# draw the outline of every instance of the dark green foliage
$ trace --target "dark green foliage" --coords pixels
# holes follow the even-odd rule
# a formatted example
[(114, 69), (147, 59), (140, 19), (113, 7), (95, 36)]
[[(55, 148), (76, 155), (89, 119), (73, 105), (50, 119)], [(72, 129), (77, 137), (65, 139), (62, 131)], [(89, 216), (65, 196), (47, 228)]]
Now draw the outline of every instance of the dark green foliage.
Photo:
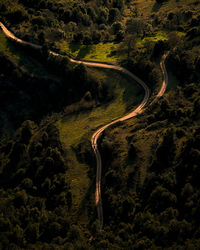
[[(48, 38), (53, 36), (51, 34), (58, 34), (58, 28), (66, 31), (61, 34), (57, 35), (53, 38), (53, 43), (67, 37), (68, 41), (87, 44), (98, 43), (101, 39), (106, 41), (106, 37), (97, 36), (94, 31), (98, 31), (98, 25), (104, 24), (111, 28), (112, 23), (121, 19), (122, 18), (125, 4), (123, 0), (107, 1), (94, 1), (91, 5), (90, 1), (79, 0), (71, 1), (57, 2), (50, 0), (46, 1), (42, 0), (35, 1), (31, 0), (31, 1), (20, 0), (20, 2), (14, 1), (10, 9), (9, 5), (9, 1), (2, 4), (0, 4), (0, 15), (4, 18), (11, 24), (16, 24), (19, 31), (20, 37), (25, 38), (25, 33), (22, 31), (24, 27), (24, 22), (26, 22), (29, 31), (26, 34), (26, 40), (31, 40), (36, 41), (42, 44), (46, 41), (52, 41)], [(71, 23), (79, 26), (79, 28), (70, 30), (68, 29)], [(85, 33), (89, 33), (88, 37), (84, 38)], [(34, 39), (32, 35), (32, 34), (34, 34)], [(20, 31), (21, 26), (22, 30)], [(86, 38), (90, 37), (90, 39)]]
[(160, 4), (161, 3), (163, 3), (169, 0), (156, 0), (156, 2)]
[(140, 55), (136, 56), (131, 56), (128, 60), (124, 62), (124, 66), (130, 70), (130, 71), (137, 72), (137, 75), (141, 77), (141, 79), (148, 83), (151, 88), (153, 89), (161, 82), (162, 76), (159, 68), (156, 64), (154, 60), (154, 59), (149, 58), (150, 55)]
[[(59, 236), (61, 242), (64, 237), (67, 241), (67, 234), (70, 228), (68, 217), (68, 213), (70, 209), (72, 201), (72, 197), (69, 188), (69, 183), (66, 178), (67, 166), (63, 156), (64, 153), (59, 140), (59, 135), (55, 126), (49, 125), (46, 127), (37, 127), (32, 121), (26, 121), (18, 131), (12, 141), (12, 151), (6, 156), (8, 164), (4, 164), (1, 169), (0, 180), (1, 185), (0, 196), (1, 200), (0, 213), (2, 217), (0, 215), (0, 226), (1, 232), (0, 236), (2, 249), (8, 249), (15, 245), (21, 248), (30, 248), (30, 244), (36, 245), (38, 241), (45, 243), (52, 243), (54, 238)], [(26, 140), (26, 145), (19, 142)], [(39, 151), (36, 149), (41, 145)]]
[[(21, 60), (19, 64), (6, 53), (0, 53), (0, 74), (1, 136), (11, 125), (14, 129), (22, 125), (10, 141), (2, 142), (0, 148), (0, 249), (199, 249), (200, 195), (199, 191), (200, 133), (199, 121), (200, 117), (199, 80), (200, 63), (199, 52), (199, 16), (194, 5), (187, 9), (173, 10), (160, 16), (155, 12), (149, 21), (142, 17), (136, 6), (129, 21), (124, 26), (123, 14), (124, 6), (131, 1), (115, 0), (81, 1), (24, 0), (14, 1), (8, 0), (0, 4), (1, 19), (21, 38), (43, 45), (40, 51), (23, 48), (30, 61), (35, 60), (40, 62), (41, 75), (27, 68)], [(123, 41), (119, 53), (127, 53), (128, 58), (124, 63), (125, 67), (136, 73), (154, 90), (160, 85), (162, 77), (158, 62), (166, 50), (171, 50), (168, 60), (168, 65), (180, 81), (181, 86), (158, 101), (132, 122), (123, 125), (123, 131), (120, 136), (127, 131), (127, 140), (123, 145), (114, 134), (110, 137), (108, 131), (99, 143), (103, 162), (102, 195), (104, 218), (104, 227), (101, 233), (97, 231), (98, 225), (93, 204), (90, 208), (82, 206), (91, 215), (88, 222), (79, 223), (82, 215), (73, 215), (73, 190), (70, 190), (70, 181), (68, 175), (68, 164), (65, 153), (60, 142), (58, 130), (52, 123), (57, 119), (57, 114), (52, 115), (53, 121), (47, 118), (40, 127), (30, 120), (38, 122), (48, 114), (61, 111), (68, 105), (81, 101), (95, 106), (112, 98), (113, 89), (97, 78), (83, 65), (72, 66), (66, 57), (56, 57), (49, 53), (50, 49), (57, 51), (56, 42), (64, 40), (86, 45), (110, 40), (118, 42)], [(83, 142), (74, 150), (81, 164), (91, 164), (88, 175), (90, 180), (94, 180), (95, 170), (95, 161), (89, 140)], [(168, 41), (151, 42), (147, 38), (155, 35), (160, 28), (169, 33)], [(137, 48), (137, 36), (146, 40), (144, 48)], [(156, 0), (154, 9), (165, 7), (165, 0)], [(186, 37), (180, 38), (174, 31), (186, 32)], [(86, 193), (85, 200), (90, 196)]]
[[(149, 109), (136, 123), (144, 124), (148, 121), (149, 126), (142, 127), (138, 124), (138, 128), (132, 129), (133, 124), (131, 123), (130, 128), (123, 126), (122, 131), (127, 130), (129, 136), (127, 139), (128, 146), (116, 146), (118, 140), (114, 138), (114, 146), (111, 153), (111, 160), (107, 158), (107, 150), (102, 150), (104, 165), (105, 172), (103, 180), (103, 194), (104, 220), (106, 231), (117, 232), (117, 245), (123, 248), (131, 246), (134, 249), (155, 249), (160, 248), (164, 249), (179, 248), (183, 248), (190, 245), (195, 248), (193, 244), (199, 236), (199, 183), (198, 178), (200, 169), (198, 166), (200, 160), (199, 141), (200, 143), (199, 114), (199, 84), (190, 84), (169, 93), (168, 97), (163, 98)], [(145, 151), (144, 140), (149, 137), (156, 138), (154, 142), (150, 140), (151, 148), (150, 152)], [(110, 131), (106, 133), (106, 141), (109, 141), (113, 136)], [(173, 110), (174, 112), (181, 106), (182, 108), (178, 115), (172, 116)], [(126, 223), (126, 227), (123, 232), (121, 228), (121, 223)], [(127, 155), (127, 159), (121, 159), (118, 155)], [(146, 160), (146, 172), (144, 175), (144, 160)], [(114, 134), (119, 134), (116, 128)], [(189, 115), (195, 119), (188, 119)], [(111, 247), (111, 238), (108, 244)], [(189, 114), (187, 110), (192, 110)], [(128, 239), (133, 239), (129, 243)]]
[(136, 156), (137, 149), (135, 148), (133, 144), (131, 144), (129, 149), (128, 154), (130, 160), (134, 160)]
[[(166, 131), (166, 132), (163, 136), (163, 140), (162, 142), (157, 149), (156, 153), (157, 157), (157, 163), (160, 165), (166, 165), (161, 167), (171, 166), (170, 165), (174, 159), (174, 155), (176, 150), (176, 146), (174, 140), (174, 131), (171, 129), (170, 129)], [(166, 153), (167, 151), (167, 155)]]

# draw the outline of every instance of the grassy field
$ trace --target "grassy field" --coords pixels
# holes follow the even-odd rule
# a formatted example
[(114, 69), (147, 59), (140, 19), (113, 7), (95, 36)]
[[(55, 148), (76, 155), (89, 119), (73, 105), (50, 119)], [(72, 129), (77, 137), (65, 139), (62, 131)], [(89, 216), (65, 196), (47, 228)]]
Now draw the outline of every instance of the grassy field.
[(90, 60), (97, 61), (114, 62), (118, 61), (124, 58), (118, 55), (114, 54), (113, 55), (113, 51), (116, 51), (119, 45), (119, 43), (110, 42), (106, 43), (102, 43), (89, 45), (73, 44), (69, 44), (68, 42), (64, 41), (61, 43), (57, 44), (61, 50), (62, 52), (66, 52), (74, 56), (75, 58), (80, 59)]

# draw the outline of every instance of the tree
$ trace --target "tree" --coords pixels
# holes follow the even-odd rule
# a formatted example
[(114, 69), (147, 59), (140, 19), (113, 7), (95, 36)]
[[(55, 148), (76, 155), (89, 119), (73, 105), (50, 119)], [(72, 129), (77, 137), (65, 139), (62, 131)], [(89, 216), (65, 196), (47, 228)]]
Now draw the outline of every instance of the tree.
[(98, 23), (101, 24), (107, 24), (109, 15), (109, 10), (105, 7), (101, 7), (99, 12)]
[(135, 159), (137, 151), (136, 147), (132, 144), (131, 144), (129, 148), (128, 155), (129, 159), (132, 161)]
[(92, 33), (92, 40), (95, 44), (99, 43), (101, 38), (101, 34), (98, 30), (94, 30)]
[(53, 157), (46, 157), (44, 163), (45, 172), (46, 170), (49, 174), (50, 173), (54, 172), (54, 165), (55, 163), (53, 159), (51, 158)]
[(28, 144), (29, 141), (33, 133), (34, 129), (38, 128), (37, 127), (35, 123), (29, 120), (25, 121), (22, 125), (21, 130), (21, 142), (27, 144)]
[(25, 236), (28, 242), (33, 243), (35, 243), (39, 237), (39, 224), (37, 223), (29, 223), (25, 231)]
[(134, 245), (134, 249), (138, 250), (147, 249), (151, 249), (152, 243), (150, 239), (146, 237), (144, 237), (138, 240), (137, 241)]
[(109, 22), (112, 23), (118, 20), (119, 20), (120, 16), (120, 13), (118, 9), (117, 8), (113, 8), (109, 10)]
[(200, 106), (200, 97), (197, 97), (194, 102), (194, 105), (193, 110), (195, 115), (199, 114)]
[(181, 192), (181, 195), (185, 202), (187, 199), (190, 199), (192, 194), (193, 194), (194, 190), (191, 184), (190, 183), (186, 183)]
[(23, 21), (28, 20), (28, 14), (26, 10), (22, 8), (20, 9), (18, 9), (12, 12), (10, 12), (7, 14), (7, 18), (11, 20), (10, 21), (14, 23), (18, 23), (23, 22)]
[(177, 35), (177, 32), (173, 31), (174, 32), (170, 32), (168, 35), (168, 43), (171, 49), (175, 48), (177, 45), (180, 46), (181, 40), (180, 36)]
[(84, 100), (86, 100), (88, 102), (92, 100), (92, 96), (90, 91), (87, 91), (84, 96)]
[(22, 191), (18, 191), (15, 195), (14, 200), (13, 200), (16, 207), (19, 207), (25, 205), (27, 201), (28, 197), (25, 191), (26, 190), (20, 190)]
[(123, 30), (123, 24), (120, 22), (114, 22), (112, 25), (112, 29), (115, 35), (120, 31)]
[(31, 190), (31, 189), (33, 186), (33, 181), (29, 178), (25, 178), (22, 182), (22, 187), (27, 190)]
[(92, 44), (92, 40), (91, 33), (89, 32), (85, 32), (83, 40), (83, 44), (86, 45)]
[(129, 59), (131, 55), (136, 49), (137, 40), (135, 39), (137, 39), (135, 34), (125, 34), (123, 41), (120, 46), (118, 50), (118, 53), (127, 52), (127, 55)]
[(49, 232), (50, 236), (49, 234), (50, 238), (52, 238), (60, 235), (62, 228), (62, 226), (57, 222), (52, 222), (51, 224), (50, 222), (49, 228)]
[(16, 225), (12, 233), (13, 240), (17, 245), (22, 246), (24, 241), (24, 232), (22, 228), (18, 225)]
[(41, 45), (42, 43), (42, 46), (45, 42), (45, 35), (43, 31), (41, 31), (38, 36), (38, 38)]
[(177, 199), (175, 195), (170, 192), (165, 188), (164, 188), (161, 186), (157, 186), (153, 191), (150, 196), (149, 202), (148, 202), (152, 210), (152, 211), (156, 212), (160, 212), (165, 210), (166, 208), (175, 206), (176, 202), (177, 204)]
[(125, 34), (123, 30), (120, 30), (116, 35), (116, 41), (118, 41), (119, 42), (123, 40), (124, 36), (124, 34)]
[(131, 19), (126, 22), (126, 32), (129, 34), (133, 34), (140, 35), (144, 33), (144, 26), (145, 28), (143, 21), (135, 18)]
[(156, 58), (157, 57), (158, 57), (167, 49), (167, 45), (166, 42), (165, 42), (161, 40), (157, 41), (154, 47), (154, 49), (152, 55), (152, 56)]
[(162, 142), (157, 149), (157, 152), (156, 152), (158, 164), (164, 168), (164, 166), (169, 166), (169, 165), (173, 160), (175, 155), (176, 145), (174, 139), (174, 130), (172, 129), (168, 129), (165, 133), (163, 137), (163, 141)]
[(42, 183), (41, 187), (43, 192), (45, 196), (48, 196), (50, 193), (51, 184), (51, 180), (48, 178), (47, 177), (43, 183)]

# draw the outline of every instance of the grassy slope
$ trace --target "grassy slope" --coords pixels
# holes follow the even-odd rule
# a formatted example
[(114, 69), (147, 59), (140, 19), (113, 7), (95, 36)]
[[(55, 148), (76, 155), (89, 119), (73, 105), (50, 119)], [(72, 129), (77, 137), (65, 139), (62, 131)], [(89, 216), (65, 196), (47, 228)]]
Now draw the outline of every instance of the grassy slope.
[[(82, 137), (86, 134), (91, 135), (91, 131), (100, 126), (126, 113), (128, 104), (129, 107), (131, 103), (128, 103), (128, 99), (132, 101), (132, 96), (137, 96), (137, 91), (134, 85), (132, 85), (124, 79), (118, 76), (113, 72), (109, 72), (109, 77), (116, 78), (115, 99), (108, 105), (98, 107), (91, 111), (67, 116), (58, 122), (58, 129), (59, 127), (62, 142), (66, 145), (67, 151), (71, 158), (69, 165), (70, 170), (68, 177), (72, 180), (72, 184), (71, 188), (74, 196), (74, 211), (79, 207), (81, 202), (84, 198), (84, 196), (89, 187), (90, 183), (88, 176), (87, 177), (88, 166), (79, 162), (76, 157), (75, 153), (70, 146), (76, 147), (79, 143)], [(69, 45), (67, 42), (63, 41), (58, 46), (64, 51), (66, 51), (74, 55), (75, 57), (85, 59), (103, 61), (116, 61), (120, 59), (117, 55), (111, 56), (113, 50), (116, 50), (119, 44), (109, 43), (86, 46), (82, 45)], [(177, 2), (173, 0), (165, 3), (161, 6), (155, 4), (155, 1), (148, 1), (139, 0), (135, 1), (132, 1), (130, 9), (126, 11), (126, 19), (132, 16), (135, 6), (137, 6), (139, 12), (147, 19), (151, 19), (152, 10), (158, 13), (158, 12), (162, 14), (174, 9), (186, 2), (181, 0)], [(10, 47), (1, 33), (0, 36), (1, 41), (0, 46), (1, 50), (5, 50), (13, 56), (15, 55), (17, 61), (24, 60), (23, 54), (19, 54)], [(158, 30), (154, 36), (147, 38), (150, 40), (155, 41), (167, 39), (167, 34)], [(37, 69), (32, 60), (27, 60), (27, 67), (31, 70)], [(100, 78), (108, 78), (108, 73), (96, 70), (96, 72)], [(142, 144), (146, 148), (148, 144), (146, 139), (153, 140), (152, 133), (148, 136), (146, 135)], [(141, 48), (145, 39), (142, 40), (138, 39), (138, 46)], [(120, 133), (120, 141), (125, 134), (125, 133), (121, 131)], [(190, 3), (196, 2), (194, 0), (186, 1)], [(141, 138), (144, 138), (144, 136), (141, 131)], [(124, 96), (124, 93), (127, 88), (128, 90)], [(132, 126), (132, 121), (130, 121), (131, 126)], [(137, 101), (141, 98), (140, 96)], [(145, 167), (145, 162), (143, 164)]]
[(86, 111), (71, 115), (67, 115), (61, 120), (57, 124), (60, 132), (60, 136), (61, 140), (64, 144), (67, 150), (67, 155), (70, 156), (71, 161), (69, 164), (68, 178), (72, 180), (71, 185), (71, 189), (74, 203), (73, 208), (74, 211), (80, 208), (82, 202), (87, 192), (90, 188), (90, 181), (87, 174), (89, 167), (85, 164), (80, 163), (77, 159), (75, 153), (73, 149), (77, 147), (83, 137), (85, 136), (89, 139), (94, 131), (99, 127), (121, 116), (136, 105), (141, 101), (143, 96), (143, 92), (140, 86), (130, 81), (120, 74), (116, 72), (108, 70), (101, 70), (93, 69), (95, 73), (98, 78), (102, 78), (106, 81), (110, 81), (111, 78), (114, 83), (114, 93), (115, 97), (110, 103), (97, 107), (90, 111)]
[[(89, 185), (89, 180), (87, 174), (87, 166), (78, 162), (73, 151), (69, 149), (72, 145), (75, 148), (85, 134), (91, 135), (92, 130), (120, 116), (126, 112), (126, 105), (122, 97), (124, 92), (127, 87), (130, 91), (130, 84), (128, 87), (127, 83), (123, 82), (123, 87), (118, 85), (115, 90), (116, 97), (109, 106), (99, 107), (89, 112), (81, 113), (65, 117), (60, 121), (58, 123), (58, 127), (61, 135), (61, 139), (73, 156), (73, 161), (70, 167), (70, 178), (73, 180), (71, 188), (74, 196), (76, 205), (82, 200), (84, 193), (83, 191), (88, 189)], [(102, 43), (95, 45), (86, 46), (86, 45), (73, 44), (69, 45), (65, 40), (62, 44), (57, 44), (62, 50), (67, 52), (78, 58), (90, 60), (107, 61), (115, 62), (121, 59), (116, 55), (112, 55), (112, 51), (117, 49), (120, 44), (110, 43)], [(148, 160), (145, 156), (146, 153), (150, 154), (151, 150), (150, 145), (157, 140), (154, 132), (148, 132), (144, 137), (144, 131), (142, 130), (137, 135), (143, 150), (141, 151), (138, 164), (142, 165), (141, 169), (140, 182), (142, 183), (145, 177), (146, 169), (145, 167)], [(155, 5), (155, 1), (149, 1), (150, 3), (146, 4), (146, 1), (140, 1), (134, 2), (138, 8), (148, 20), (153, 10), (156, 10), (163, 14), (166, 10), (168, 12), (173, 6), (178, 8), (182, 2), (178, 3), (173, 0), (168, 3), (166, 3), (161, 6)], [(118, 134), (116, 142), (121, 141), (121, 146), (124, 150), (120, 151), (120, 155), (119, 159), (123, 160), (126, 153), (126, 143), (124, 144), (125, 137), (130, 134), (121, 129), (117, 134), (116, 130), (118, 129), (113, 129), (112, 137)], [(155, 42), (159, 40), (167, 40), (167, 33), (164, 31), (157, 30), (154, 36), (138, 40), (137, 47), (142, 48), (145, 41), (148, 40)], [(127, 18), (131, 17), (131, 12), (126, 11)], [(132, 93), (128, 91), (128, 95), (130, 96), (134, 95), (134, 89)], [(130, 127), (132, 127), (133, 121), (129, 121)], [(184, 33), (179, 32), (179, 36), (184, 36)], [(195, 2), (191, 0), (188, 3)]]
[(118, 61), (119, 59), (123, 59), (123, 57), (117, 55), (113, 55), (112, 52), (113, 51), (117, 50), (119, 44), (113, 42), (94, 44), (90, 45), (70, 44), (68, 42), (64, 41), (63, 42), (59, 44), (58, 42), (57, 46), (61, 49), (62, 52), (66, 52), (72, 55), (77, 58), (94, 61), (114, 62)]
[(103, 125), (114, 119), (118, 118), (127, 112), (127, 107), (129, 108), (140, 102), (142, 98), (141, 92), (141, 88), (138, 84), (134, 83), (127, 79), (122, 75), (117, 72), (110, 70), (96, 70), (92, 69), (96, 72), (95, 73), (98, 78), (102, 78), (109, 83), (111, 78), (114, 83), (115, 88), (114, 89), (114, 98), (111, 103), (105, 104), (90, 111), (80, 113), (66, 116), (59, 122), (59, 126), (61, 130), (61, 135), (63, 135), (63, 140), (67, 145), (72, 146), (70, 145), (76, 146), (80, 140), (83, 135), (87, 133), (93, 129)]

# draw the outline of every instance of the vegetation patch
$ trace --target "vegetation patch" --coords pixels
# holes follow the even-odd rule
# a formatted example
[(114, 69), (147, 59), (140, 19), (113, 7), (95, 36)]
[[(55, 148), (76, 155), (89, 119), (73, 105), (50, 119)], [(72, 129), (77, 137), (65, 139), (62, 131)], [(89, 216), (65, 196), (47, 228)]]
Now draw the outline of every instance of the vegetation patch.
[(101, 43), (89, 45), (77, 44), (69, 44), (68, 42), (64, 41), (60, 44), (58, 42), (58, 47), (60, 48), (62, 52), (67, 52), (67, 54), (71, 55), (77, 59), (89, 60), (93, 61), (112, 62), (116, 62), (122, 59), (124, 58), (115, 52), (118, 48), (120, 44), (112, 42), (105, 43)]
[(110, 103), (106, 103), (89, 111), (85, 112), (80, 112), (76, 114), (67, 115), (63, 119), (58, 122), (58, 127), (60, 131), (61, 139), (68, 147), (73, 146), (77, 146), (84, 134), (86, 134), (98, 127), (102, 126), (107, 123), (122, 116), (135, 107), (142, 100), (143, 96), (143, 92), (142, 88), (137, 83), (130, 80), (125, 77), (121, 74), (117, 72), (110, 70), (101, 70), (93, 69), (95, 75), (100, 77), (105, 81), (110, 82), (110, 76), (112, 80), (111, 84), (114, 97)]
[[(113, 93), (114, 91), (114, 96), (113, 100), (109, 103), (100, 106), (93, 109), (89, 111), (83, 111), (76, 114), (67, 115), (61, 120), (57, 121), (57, 126), (59, 130), (61, 142), (64, 144), (68, 155), (70, 155), (70, 159), (73, 159), (69, 166), (68, 174), (70, 179), (72, 180), (71, 184), (71, 188), (74, 202), (80, 205), (80, 201), (82, 201), (84, 197), (85, 191), (89, 188), (88, 173), (87, 173), (89, 169), (87, 165), (78, 162), (75, 154), (72, 148), (76, 149), (85, 135), (87, 135), (88, 141), (92, 135), (92, 131), (94, 131), (99, 127), (104, 125), (109, 122), (122, 116), (130, 110), (134, 108), (143, 98), (143, 92), (140, 86), (136, 83), (127, 79), (122, 75), (116, 72), (109, 70), (98, 70), (93, 70), (98, 77), (102, 78), (106, 81), (110, 81), (111, 76), (113, 81), (112, 88)], [(92, 150), (89, 143), (88, 145), (88, 150)]]

